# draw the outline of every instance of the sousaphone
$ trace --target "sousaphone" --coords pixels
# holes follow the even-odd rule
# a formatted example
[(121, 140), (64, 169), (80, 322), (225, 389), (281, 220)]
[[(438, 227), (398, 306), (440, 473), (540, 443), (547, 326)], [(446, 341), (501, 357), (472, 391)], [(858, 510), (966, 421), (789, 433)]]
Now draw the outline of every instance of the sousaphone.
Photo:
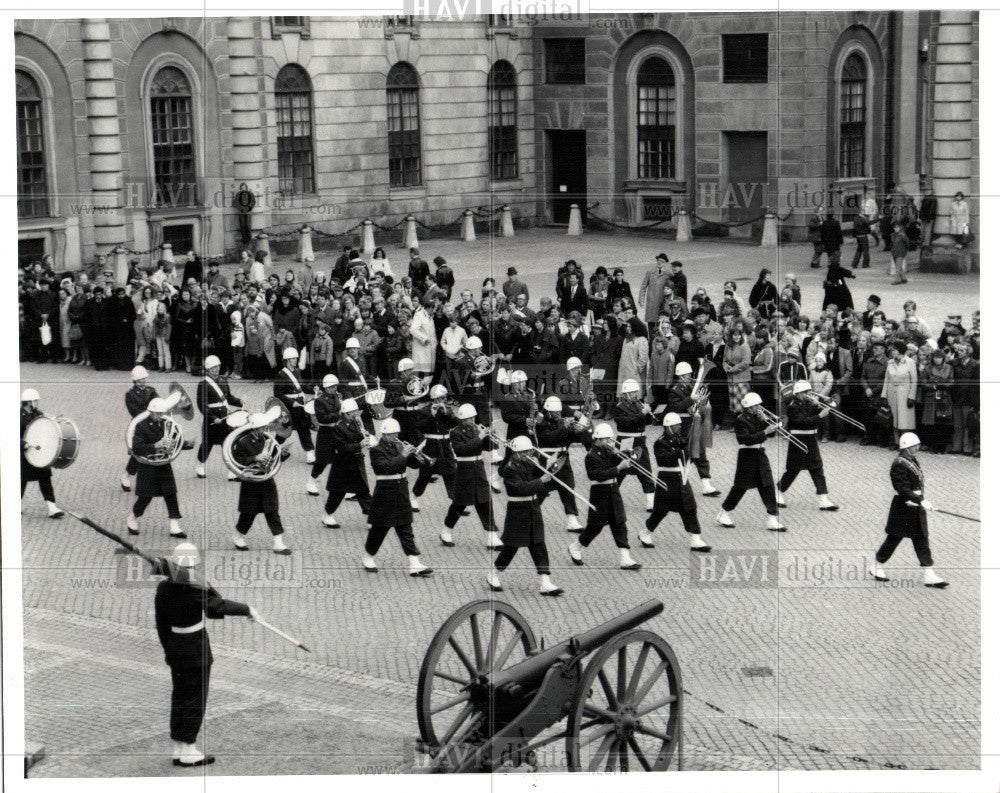
[[(228, 434), (222, 445), (222, 454), (225, 465), (242, 481), (262, 482), (272, 479), (277, 473), (282, 461), (281, 446), (273, 433), (274, 422), (280, 422), (281, 414), (274, 407), (266, 412), (265, 416), (272, 419), (272, 423), (259, 427), (252, 426), (246, 418), (243, 424)], [(262, 451), (250, 459), (243, 459), (234, 444), (245, 434), (258, 428), (264, 433), (265, 443)]]
[(168, 395), (165, 399), (168, 404), (167, 411), (173, 415), (178, 415), (186, 421), (192, 421), (194, 417), (194, 405), (183, 387), (175, 381), (170, 383), (168, 390)]

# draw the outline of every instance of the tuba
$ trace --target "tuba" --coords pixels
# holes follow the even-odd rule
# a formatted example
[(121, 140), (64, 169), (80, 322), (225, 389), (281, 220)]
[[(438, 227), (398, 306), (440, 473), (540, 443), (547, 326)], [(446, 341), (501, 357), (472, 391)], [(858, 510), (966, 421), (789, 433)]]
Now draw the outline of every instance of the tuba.
[[(272, 423), (263, 427), (256, 427), (246, 423), (228, 434), (222, 446), (222, 454), (225, 465), (242, 481), (263, 482), (272, 479), (279, 470), (281, 463), (281, 446), (269, 428), (274, 426), (274, 420)], [(266, 440), (262, 452), (250, 459), (241, 459), (234, 448), (235, 443), (245, 434), (255, 430), (260, 430)]]
[(486, 376), (492, 373), (496, 367), (496, 361), (492, 356), (486, 355), (479, 355), (472, 360), (472, 369), (475, 375), (480, 376)]
[(414, 377), (407, 382), (405, 388), (408, 396), (415, 398), (421, 398), (425, 396), (429, 393), (430, 388), (420, 377)]
[(125, 437), (126, 445), (129, 452), (138, 462), (152, 466), (161, 466), (169, 464), (179, 455), (183, 447), (183, 435), (180, 425), (175, 421), (170, 413), (164, 413), (164, 420), (165, 428), (163, 440), (170, 440), (170, 447), (163, 451), (154, 451), (150, 456), (142, 456), (133, 452), (132, 447), (134, 435), (137, 426), (150, 415), (148, 410), (140, 413), (131, 421), (126, 430)]

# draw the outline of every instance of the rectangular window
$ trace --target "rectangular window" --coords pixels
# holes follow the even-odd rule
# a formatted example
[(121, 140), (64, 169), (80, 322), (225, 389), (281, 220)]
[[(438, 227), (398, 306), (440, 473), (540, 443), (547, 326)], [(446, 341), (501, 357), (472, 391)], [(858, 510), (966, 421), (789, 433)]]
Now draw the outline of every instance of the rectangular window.
[(672, 85), (664, 86), (642, 86), (638, 87), (638, 113), (637, 126), (638, 160), (637, 176), (641, 179), (668, 179), (675, 177), (675, 129), (676, 87)]
[(151, 100), (154, 173), (154, 180), (157, 205), (181, 206), (194, 204), (196, 199), (191, 97), (155, 97)]
[(414, 27), (414, 15), (391, 15), (385, 17), (385, 25), (389, 28), (410, 28)]
[(294, 195), (314, 192), (314, 178), (310, 95), (306, 93), (277, 93), (276, 97), (277, 107), (277, 135), (279, 190), (286, 195)]
[(507, 28), (513, 26), (513, 14), (509, 13), (503, 13), (499, 14), (488, 14), (488, 25), (492, 28)]
[(388, 124), (390, 187), (402, 187), (421, 185), (418, 95), (417, 89), (395, 89), (388, 92)]
[(546, 82), (553, 84), (584, 84), (586, 76), (585, 59), (585, 38), (580, 38), (544, 39), (545, 54)]
[(306, 17), (294, 16), (278, 16), (273, 18), (274, 20), (274, 24), (280, 27), (301, 27), (305, 26)]
[(18, 266), (27, 266), (42, 259), (46, 253), (45, 248), (45, 238), (18, 239)]
[(48, 205), (42, 113), (42, 102), (36, 101), (17, 101), (17, 126), (18, 204), (18, 217), (43, 217), (48, 215), (49, 209)]
[(518, 141), (516, 121), (516, 87), (512, 85), (496, 86), (490, 91), (491, 99), (490, 116), (491, 120), (490, 143), (491, 179), (496, 180), (514, 179), (518, 177)]
[(723, 64), (723, 83), (766, 83), (768, 79), (768, 34), (722, 34)]

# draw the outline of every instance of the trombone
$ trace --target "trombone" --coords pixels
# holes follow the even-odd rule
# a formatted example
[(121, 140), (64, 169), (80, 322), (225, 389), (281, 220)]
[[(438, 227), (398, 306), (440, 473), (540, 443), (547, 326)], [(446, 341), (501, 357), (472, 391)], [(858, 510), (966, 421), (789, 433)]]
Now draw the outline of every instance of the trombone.
[(794, 436), (794, 435), (784, 428), (781, 417), (765, 408), (761, 405), (756, 406), (760, 413), (770, 424), (776, 428), (778, 435), (797, 447), (804, 453), (808, 453), (809, 450), (806, 444)]
[(818, 406), (828, 410), (832, 415), (862, 431), (867, 431), (866, 427), (863, 423), (852, 418), (836, 408), (836, 402), (831, 398), (822, 396), (814, 392), (807, 391), (803, 394)]
[(640, 465), (632, 455), (638, 453), (634, 451), (626, 452), (620, 440), (612, 438), (612, 451), (623, 461), (628, 461), (632, 467), (648, 478), (653, 481), (654, 485), (661, 487), (665, 490), (669, 489), (667, 485), (654, 474), (652, 470)]

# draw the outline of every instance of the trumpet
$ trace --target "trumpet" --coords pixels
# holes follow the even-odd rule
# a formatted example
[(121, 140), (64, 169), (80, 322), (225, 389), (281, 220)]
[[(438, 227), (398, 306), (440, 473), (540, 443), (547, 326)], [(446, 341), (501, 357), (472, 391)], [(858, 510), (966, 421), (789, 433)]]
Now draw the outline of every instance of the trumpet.
[(612, 444), (611, 449), (622, 461), (628, 461), (632, 467), (653, 481), (654, 485), (661, 487), (665, 490), (669, 487), (653, 473), (651, 469), (645, 467), (638, 464), (637, 459), (638, 452), (632, 451), (625, 451), (622, 445), (622, 442), (616, 439), (611, 439)]
[(825, 409), (829, 409), (830, 413), (838, 418), (862, 431), (866, 431), (866, 427), (863, 423), (852, 418), (836, 408), (836, 403), (832, 398), (823, 396), (814, 392), (807, 391), (802, 393), (809, 399), (817, 405)]
[(426, 444), (426, 439), (416, 447), (404, 441), (402, 443), (404, 456), (408, 456), (412, 455), (416, 457), (418, 461), (425, 465), (433, 465), (435, 461), (427, 455), (422, 452), (422, 450)]
[(808, 446), (784, 428), (781, 417), (758, 404), (757, 408), (761, 415), (767, 420), (770, 425), (775, 427), (778, 435), (797, 447), (804, 453), (808, 453)]
[(355, 420), (363, 437), (362, 442), (369, 449), (375, 445), (375, 442), (371, 435), (368, 433), (366, 428), (360, 415), (356, 415)]

